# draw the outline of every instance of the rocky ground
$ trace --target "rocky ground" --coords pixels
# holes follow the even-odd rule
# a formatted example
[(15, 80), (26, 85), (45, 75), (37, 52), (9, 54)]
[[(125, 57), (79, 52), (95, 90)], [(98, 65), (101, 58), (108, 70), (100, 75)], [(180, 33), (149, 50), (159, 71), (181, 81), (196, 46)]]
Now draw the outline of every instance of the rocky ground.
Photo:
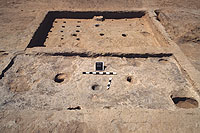
[[(119, 132), (123, 133), (134, 132), (200, 132), (200, 112), (199, 108), (200, 96), (200, 62), (199, 58), (200, 44), (200, 2), (192, 0), (128, 0), (124, 1), (120, 0), (111, 0), (107, 1), (93, 0), (63, 0), (59, 1), (55, 0), (1, 0), (0, 5), (0, 123), (0, 132), (93, 132)], [(133, 11), (137, 14), (134, 18), (108, 19), (98, 21), (96, 17), (89, 19), (80, 19), (58, 18), (54, 20), (46, 16), (50, 11)], [(97, 61), (104, 61), (106, 66), (105, 71), (112, 71), (117, 72), (117, 75), (83, 75), (82, 72), (87, 71), (94, 71), (94, 63)], [(107, 88), (108, 81), (111, 76), (112, 78), (111, 86), (109, 90)], [(44, 17), (49, 18), (45, 21)]]

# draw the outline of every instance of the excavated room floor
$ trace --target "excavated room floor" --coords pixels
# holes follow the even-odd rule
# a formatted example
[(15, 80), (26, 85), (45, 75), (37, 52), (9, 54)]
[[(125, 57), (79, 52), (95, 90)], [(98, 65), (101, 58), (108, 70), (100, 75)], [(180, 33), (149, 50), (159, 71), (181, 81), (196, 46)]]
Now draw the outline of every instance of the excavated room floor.
[[(1, 99), (5, 108), (18, 108), (63, 109), (73, 108), (77, 109), (86, 109), (123, 106), (156, 109), (170, 109), (175, 107), (172, 98), (175, 97), (183, 97), (194, 98), (194, 95), (189, 91), (192, 87), (191, 83), (190, 83), (181, 71), (178, 65), (172, 56), (166, 57), (159, 57), (155, 58), (151, 57), (147, 58), (139, 57), (131, 57), (127, 58), (122, 56), (122, 58), (118, 57), (90, 57), (70, 56), (58, 56), (45, 54), (43, 55), (18, 55), (15, 60), (13, 65), (6, 73), (4, 78), (0, 82), (2, 84), (1, 89), (4, 94), (10, 97), (10, 101), (3, 100), (3, 96)], [(94, 72), (94, 65), (96, 61), (103, 61), (106, 67), (105, 72), (116, 72), (118, 75), (91, 75), (83, 74), (83, 72)], [(65, 74), (64, 79), (60, 81), (55, 79), (57, 74)], [(110, 89), (107, 89), (109, 78), (112, 78)], [(198, 107), (198, 102), (194, 103), (190, 103), (195, 107)], [(19, 94), (7, 93), (9, 91), (14, 92)]]
[[(0, 81), (0, 106), (1, 110), (0, 115), (1, 120), (0, 125), (0, 131), (5, 132), (54, 132), (133, 132), (138, 131), (145, 132), (152, 132), (195, 131), (199, 130), (199, 100), (197, 79), (198, 75), (176, 44), (171, 41), (159, 21), (158, 16), (154, 11), (82, 11), (57, 11), (53, 11), (45, 10), (43, 15), (39, 14), (36, 18), (37, 21), (31, 33), (27, 31), (28, 36), (24, 36), (20, 41), (25, 48), (21, 51), (0, 51), (0, 66), (1, 70)], [(105, 72), (116, 72), (116, 75), (101, 75), (83, 74), (83, 72), (95, 72), (95, 63), (98, 61), (103, 61), (105, 65)], [(107, 90), (107, 86), (110, 78), (112, 78), (111, 85)], [(32, 27), (32, 22), (28, 28)]]
[(138, 52), (136, 53), (144, 52), (161, 51), (161, 46), (165, 45), (166, 42), (158, 41), (156, 37), (155, 31), (149, 22), (148, 14), (144, 11), (132, 12), (66, 12), (49, 12), (35, 33), (32, 39), (27, 47), (30, 48), (40, 47), (40, 50), (43, 49), (46, 51), (54, 49), (62, 51), (90, 52), (99, 53), (111, 53), (115, 52), (128, 53)]

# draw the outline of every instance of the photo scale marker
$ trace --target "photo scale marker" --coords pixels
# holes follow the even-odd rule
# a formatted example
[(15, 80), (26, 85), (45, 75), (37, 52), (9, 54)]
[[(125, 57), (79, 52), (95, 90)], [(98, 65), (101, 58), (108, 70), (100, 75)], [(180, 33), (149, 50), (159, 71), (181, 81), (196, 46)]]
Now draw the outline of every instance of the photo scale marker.
[(117, 73), (115, 72), (84, 72), (81, 74), (87, 74), (100, 75), (117, 75)]
[(109, 78), (109, 81), (107, 85), (107, 90), (110, 89), (112, 78)]

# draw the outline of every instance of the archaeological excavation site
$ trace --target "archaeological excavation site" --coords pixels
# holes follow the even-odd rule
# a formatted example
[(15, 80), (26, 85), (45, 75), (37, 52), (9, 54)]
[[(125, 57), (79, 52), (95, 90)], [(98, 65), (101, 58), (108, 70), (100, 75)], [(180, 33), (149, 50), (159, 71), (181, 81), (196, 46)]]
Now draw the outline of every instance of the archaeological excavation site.
[(44, 0), (38, 0), (34, 1), (22, 0), (17, 1), (13, 0), (3, 0), (0, 5), (0, 79), (0, 132), (5, 133), (106, 133), (164, 132), (177, 133), (189, 132), (196, 133), (200, 132), (200, 36), (200, 2), (194, 1), (189, 2), (185, 0), (178, 4), (178, 2), (169, 0), (161, 0), (160, 3), (156, 0), (147, 1), (143, 0), (141, 2), (136, 0), (123, 2), (107, 1), (101, 2), (97, 0), (91, 1), (73, 1), (67, 0), (59, 1), (53, 0), (48, 2)]

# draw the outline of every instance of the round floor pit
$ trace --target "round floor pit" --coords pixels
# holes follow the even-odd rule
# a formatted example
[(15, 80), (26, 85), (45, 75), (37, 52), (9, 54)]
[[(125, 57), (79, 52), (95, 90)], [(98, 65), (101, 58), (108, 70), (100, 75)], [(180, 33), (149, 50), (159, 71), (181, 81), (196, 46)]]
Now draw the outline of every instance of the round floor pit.
[(123, 37), (126, 37), (128, 35), (126, 34), (122, 34)]
[(198, 101), (193, 98), (185, 97), (176, 97), (172, 98), (173, 101), (176, 106), (180, 108), (186, 108), (184, 109), (194, 108), (198, 108)]
[(62, 73), (60, 73), (56, 75), (54, 79), (55, 82), (60, 83), (64, 81), (66, 77), (66, 74)]
[(92, 85), (91, 89), (95, 91), (98, 90), (100, 90), (100, 85), (96, 84)]
[(168, 60), (166, 59), (159, 59), (158, 61), (159, 63), (163, 63), (164, 64), (168, 62)]
[(132, 78), (133, 77), (129, 76), (127, 77), (127, 81), (131, 83), (132, 82)]

